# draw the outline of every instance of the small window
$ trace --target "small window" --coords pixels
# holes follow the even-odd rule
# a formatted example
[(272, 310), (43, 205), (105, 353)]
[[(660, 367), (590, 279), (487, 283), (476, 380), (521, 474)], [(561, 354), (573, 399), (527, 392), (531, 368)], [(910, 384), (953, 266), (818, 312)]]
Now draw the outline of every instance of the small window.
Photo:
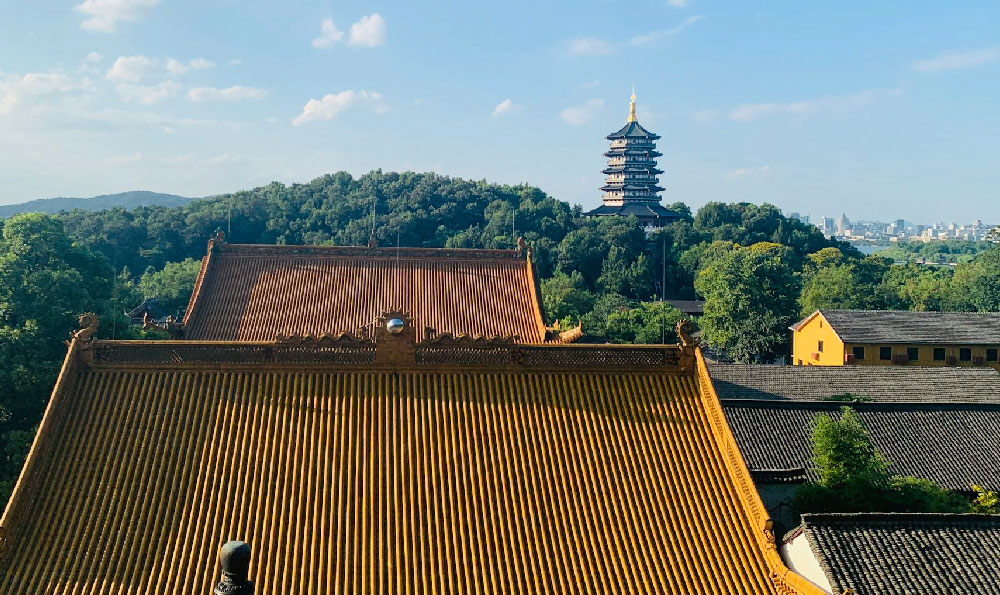
[(891, 360), (892, 352), (891, 347), (879, 347), (879, 356), (880, 360)]
[(972, 361), (972, 352), (971, 348), (960, 348), (960, 361)]
[(946, 352), (945, 348), (934, 348), (933, 353), (933, 357), (934, 361), (945, 361), (946, 357)]
[(998, 362), (998, 348), (987, 348), (986, 351), (986, 361), (993, 362)]
[(824, 344), (822, 340), (819, 340), (818, 343), (817, 351), (821, 353), (823, 352), (824, 348)]
[(907, 350), (907, 359), (910, 361), (915, 361), (919, 360), (919, 348), (915, 347), (908, 347)]
[(865, 348), (862, 346), (854, 346), (853, 349), (853, 355), (856, 360), (861, 360), (865, 359)]

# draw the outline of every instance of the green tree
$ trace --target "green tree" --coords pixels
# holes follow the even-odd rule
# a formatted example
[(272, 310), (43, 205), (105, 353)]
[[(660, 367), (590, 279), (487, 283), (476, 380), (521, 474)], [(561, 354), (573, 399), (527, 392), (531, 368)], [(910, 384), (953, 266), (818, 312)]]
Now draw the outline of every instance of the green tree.
[(838, 418), (828, 414), (818, 414), (814, 420), (811, 439), (814, 465), (819, 477), (818, 481), (804, 484), (796, 491), (795, 506), (799, 512), (968, 512), (970, 503), (961, 495), (944, 489), (927, 479), (908, 476), (894, 476), (890, 471), (890, 463), (874, 446), (868, 431), (852, 407), (842, 407)]
[(971, 263), (958, 265), (953, 278), (950, 304), (953, 309), (965, 311), (1000, 311), (1000, 245), (978, 255)]
[(759, 243), (748, 247), (733, 246), (720, 256), (711, 260), (698, 274), (695, 283), (696, 290), (705, 298), (704, 315), (699, 322), (710, 344), (726, 350), (736, 361), (749, 362), (759, 358), (768, 361), (788, 352), (789, 336), (788, 327), (795, 319), (800, 288), (798, 279), (790, 264), (790, 249), (771, 243)]
[(605, 336), (614, 343), (656, 344), (669, 344), (677, 341), (676, 326), (679, 321), (685, 318), (684, 314), (665, 302), (658, 301), (654, 302), (641, 302), (637, 306), (623, 310), (611, 312), (606, 319)]
[(554, 276), (541, 282), (541, 290), (543, 306), (549, 325), (559, 321), (575, 322), (592, 309), (594, 304), (594, 296), (587, 290), (585, 281), (579, 271), (574, 271), (569, 275), (558, 271)]
[(860, 260), (846, 258), (833, 254), (840, 251), (833, 248), (827, 248), (809, 256), (809, 262), (803, 275), (804, 279), (800, 300), (800, 312), (805, 315), (819, 309), (886, 309), (892, 305), (886, 294), (886, 288), (883, 283), (883, 279), (892, 266), (880, 257), (871, 257)]
[[(35, 427), (40, 420), (65, 352), (63, 341), (76, 326), (76, 317), (83, 312), (110, 313), (114, 284), (113, 270), (106, 260), (71, 242), (59, 221), (51, 216), (38, 214), (21, 214), (4, 221), (0, 238), (0, 501), (5, 500), (22, 464)], [(107, 336), (110, 330), (102, 326), (102, 335)]]
[(180, 262), (172, 263), (168, 262), (160, 271), (149, 269), (143, 274), (138, 287), (146, 298), (156, 297), (164, 311), (172, 315), (183, 314), (192, 293), (200, 269), (201, 261), (189, 258)]

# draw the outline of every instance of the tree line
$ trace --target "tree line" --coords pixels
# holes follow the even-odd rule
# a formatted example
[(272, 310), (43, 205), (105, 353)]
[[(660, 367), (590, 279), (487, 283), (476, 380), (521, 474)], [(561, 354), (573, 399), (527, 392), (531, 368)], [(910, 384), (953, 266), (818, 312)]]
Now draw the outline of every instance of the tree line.
[(375, 171), (356, 178), (344, 172), (323, 176), (305, 184), (274, 184), (175, 206), (64, 212), (58, 215), (22, 214), (4, 221), (0, 243), (0, 500), (15, 479), (65, 353), (63, 342), (81, 312), (92, 311), (101, 315), (101, 338), (135, 338), (143, 335), (124, 318), (124, 312), (154, 295), (170, 313), (183, 313), (210, 235), (220, 227), (234, 243), (367, 245), (372, 235), (381, 246), (514, 248), (520, 235), (531, 245), (548, 323), (574, 326), (581, 321), (588, 342), (675, 342), (674, 326), (684, 315), (660, 300), (705, 298), (705, 314), (698, 322), (708, 343), (741, 361), (769, 361), (788, 353), (789, 325), (806, 312), (821, 307), (1000, 310), (1000, 252), (992, 248), (952, 270), (896, 265), (881, 257), (866, 257), (846, 243), (826, 238), (815, 227), (786, 217), (773, 205), (707, 203), (694, 214), (683, 202), (668, 206), (680, 216), (673, 224), (647, 236), (635, 218), (584, 218), (580, 206), (557, 200), (533, 186), (492, 184), (437, 175)]

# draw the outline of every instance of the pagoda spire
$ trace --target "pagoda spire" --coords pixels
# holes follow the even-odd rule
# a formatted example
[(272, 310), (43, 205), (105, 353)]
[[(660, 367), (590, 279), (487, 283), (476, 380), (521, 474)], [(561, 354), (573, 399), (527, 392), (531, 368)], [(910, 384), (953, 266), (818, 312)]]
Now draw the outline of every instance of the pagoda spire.
[(636, 101), (635, 86), (633, 83), (630, 105), (630, 110), (629, 117), (627, 121), (628, 123), (637, 122), (636, 109)]

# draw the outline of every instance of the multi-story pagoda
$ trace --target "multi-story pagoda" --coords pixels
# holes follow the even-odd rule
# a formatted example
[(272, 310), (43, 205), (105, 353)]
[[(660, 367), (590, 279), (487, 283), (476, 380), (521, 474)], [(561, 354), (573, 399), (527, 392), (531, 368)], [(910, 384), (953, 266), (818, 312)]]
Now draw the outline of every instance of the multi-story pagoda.
[(608, 167), (601, 172), (607, 175), (605, 185), (600, 188), (604, 192), (602, 205), (586, 214), (590, 216), (636, 216), (646, 228), (659, 228), (678, 218), (677, 214), (662, 206), (658, 194), (664, 190), (658, 183), (658, 175), (663, 173), (656, 165), (656, 158), (663, 154), (655, 150), (655, 142), (661, 137), (648, 131), (639, 124), (636, 114), (636, 96), (633, 89), (628, 120), (625, 126), (605, 138), (611, 141), (610, 149), (604, 154), (608, 159)]

